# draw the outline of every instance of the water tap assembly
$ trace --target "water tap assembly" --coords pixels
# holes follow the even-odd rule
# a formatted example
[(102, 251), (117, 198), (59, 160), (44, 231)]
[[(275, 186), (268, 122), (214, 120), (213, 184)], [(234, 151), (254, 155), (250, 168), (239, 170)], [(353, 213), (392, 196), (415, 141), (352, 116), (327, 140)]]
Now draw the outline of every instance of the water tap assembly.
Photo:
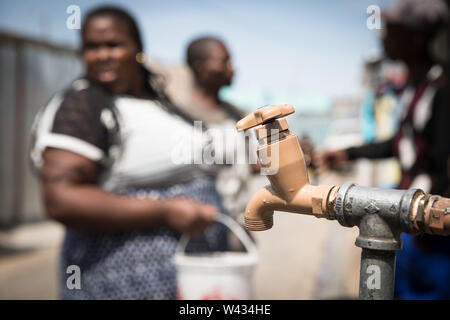
[[(450, 199), (424, 193), (421, 189), (401, 190), (393, 190), (358, 186), (352, 183), (345, 183), (340, 186), (316, 186), (310, 184), (303, 154), (297, 136), (291, 134), (285, 117), (295, 111), (291, 104), (264, 106), (239, 121), (236, 126), (240, 132), (254, 127), (259, 144), (257, 152), (264, 173), (271, 183), (257, 192), (247, 205), (244, 216), (246, 228), (253, 231), (269, 230), (273, 225), (273, 211), (280, 211), (310, 215), (331, 220), (337, 220), (342, 226), (349, 227), (357, 226), (360, 230), (355, 244), (362, 249), (359, 294), (359, 299), (393, 299), (396, 251), (402, 248), (400, 236), (402, 232), (413, 234), (427, 233), (446, 236), (450, 234)], [(378, 281), (372, 281), (377, 271)]]

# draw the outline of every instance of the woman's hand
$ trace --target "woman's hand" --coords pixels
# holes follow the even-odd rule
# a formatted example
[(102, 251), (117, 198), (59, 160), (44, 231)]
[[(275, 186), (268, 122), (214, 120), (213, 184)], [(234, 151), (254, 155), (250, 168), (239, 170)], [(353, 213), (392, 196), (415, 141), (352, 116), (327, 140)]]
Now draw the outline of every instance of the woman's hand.
[(339, 150), (322, 151), (315, 153), (314, 158), (314, 163), (317, 168), (319, 173), (332, 169), (336, 169), (344, 165), (348, 160), (348, 156), (346, 150), (341, 149)]
[(186, 233), (193, 236), (198, 236), (214, 221), (214, 217), (217, 211), (215, 207), (188, 199), (182, 198), (166, 200), (166, 211), (164, 219), (167, 226), (181, 233)]

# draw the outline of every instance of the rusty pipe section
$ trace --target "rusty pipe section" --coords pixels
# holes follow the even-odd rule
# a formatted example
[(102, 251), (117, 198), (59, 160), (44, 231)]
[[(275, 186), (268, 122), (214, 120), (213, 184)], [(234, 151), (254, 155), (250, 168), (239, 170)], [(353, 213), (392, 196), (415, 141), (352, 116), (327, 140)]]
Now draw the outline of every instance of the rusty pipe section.
[(411, 215), (412, 220), (418, 231), (427, 233), (446, 236), (450, 235), (450, 199), (444, 197), (432, 195), (423, 195), (418, 201)]

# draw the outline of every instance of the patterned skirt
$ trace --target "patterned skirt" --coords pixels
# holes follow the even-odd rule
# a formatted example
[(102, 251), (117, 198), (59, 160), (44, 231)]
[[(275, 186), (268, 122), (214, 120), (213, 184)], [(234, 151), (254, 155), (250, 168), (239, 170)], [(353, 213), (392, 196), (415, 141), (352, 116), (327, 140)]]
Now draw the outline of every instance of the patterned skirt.
[[(181, 234), (163, 227), (150, 229), (146, 231), (137, 231), (125, 233), (86, 234), (67, 230), (62, 248), (60, 270), (60, 293), (62, 299), (154, 299), (161, 300), (176, 299), (176, 269), (172, 261)], [(120, 193), (136, 197), (146, 197), (156, 199), (164, 199), (182, 197), (188, 198), (216, 206), (220, 212), (224, 213), (221, 199), (215, 188), (215, 182), (213, 178), (203, 178), (184, 183), (175, 185), (162, 189), (133, 189), (121, 190)], [(217, 223), (207, 229), (201, 237), (191, 240), (186, 250), (190, 252), (223, 251), (227, 250), (227, 231), (224, 226)], [(69, 266), (76, 266), (79, 271), (80, 277), (79, 286), (74, 286), (73, 282), (75, 274)]]

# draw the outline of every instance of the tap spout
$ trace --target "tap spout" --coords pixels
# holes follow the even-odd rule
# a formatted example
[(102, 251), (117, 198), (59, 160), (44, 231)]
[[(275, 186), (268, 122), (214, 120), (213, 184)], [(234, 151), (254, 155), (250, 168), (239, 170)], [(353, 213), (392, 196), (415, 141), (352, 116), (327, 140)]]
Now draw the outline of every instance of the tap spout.
[(274, 210), (282, 210), (286, 205), (286, 201), (276, 195), (270, 185), (268, 185), (258, 191), (251, 199), (247, 205), (244, 216), (245, 224), (246, 228), (253, 231), (263, 231), (272, 228), (273, 224), (273, 218)]
[(246, 228), (252, 231), (262, 231), (270, 229), (273, 225), (273, 217), (274, 211), (279, 211), (303, 214), (312, 215), (329, 219), (335, 219), (334, 208), (334, 199), (337, 192), (337, 187), (333, 186), (314, 186), (306, 183), (296, 194), (291, 200), (285, 200), (276, 193), (270, 185), (266, 186), (258, 191), (250, 200), (246, 208), (244, 217)]

